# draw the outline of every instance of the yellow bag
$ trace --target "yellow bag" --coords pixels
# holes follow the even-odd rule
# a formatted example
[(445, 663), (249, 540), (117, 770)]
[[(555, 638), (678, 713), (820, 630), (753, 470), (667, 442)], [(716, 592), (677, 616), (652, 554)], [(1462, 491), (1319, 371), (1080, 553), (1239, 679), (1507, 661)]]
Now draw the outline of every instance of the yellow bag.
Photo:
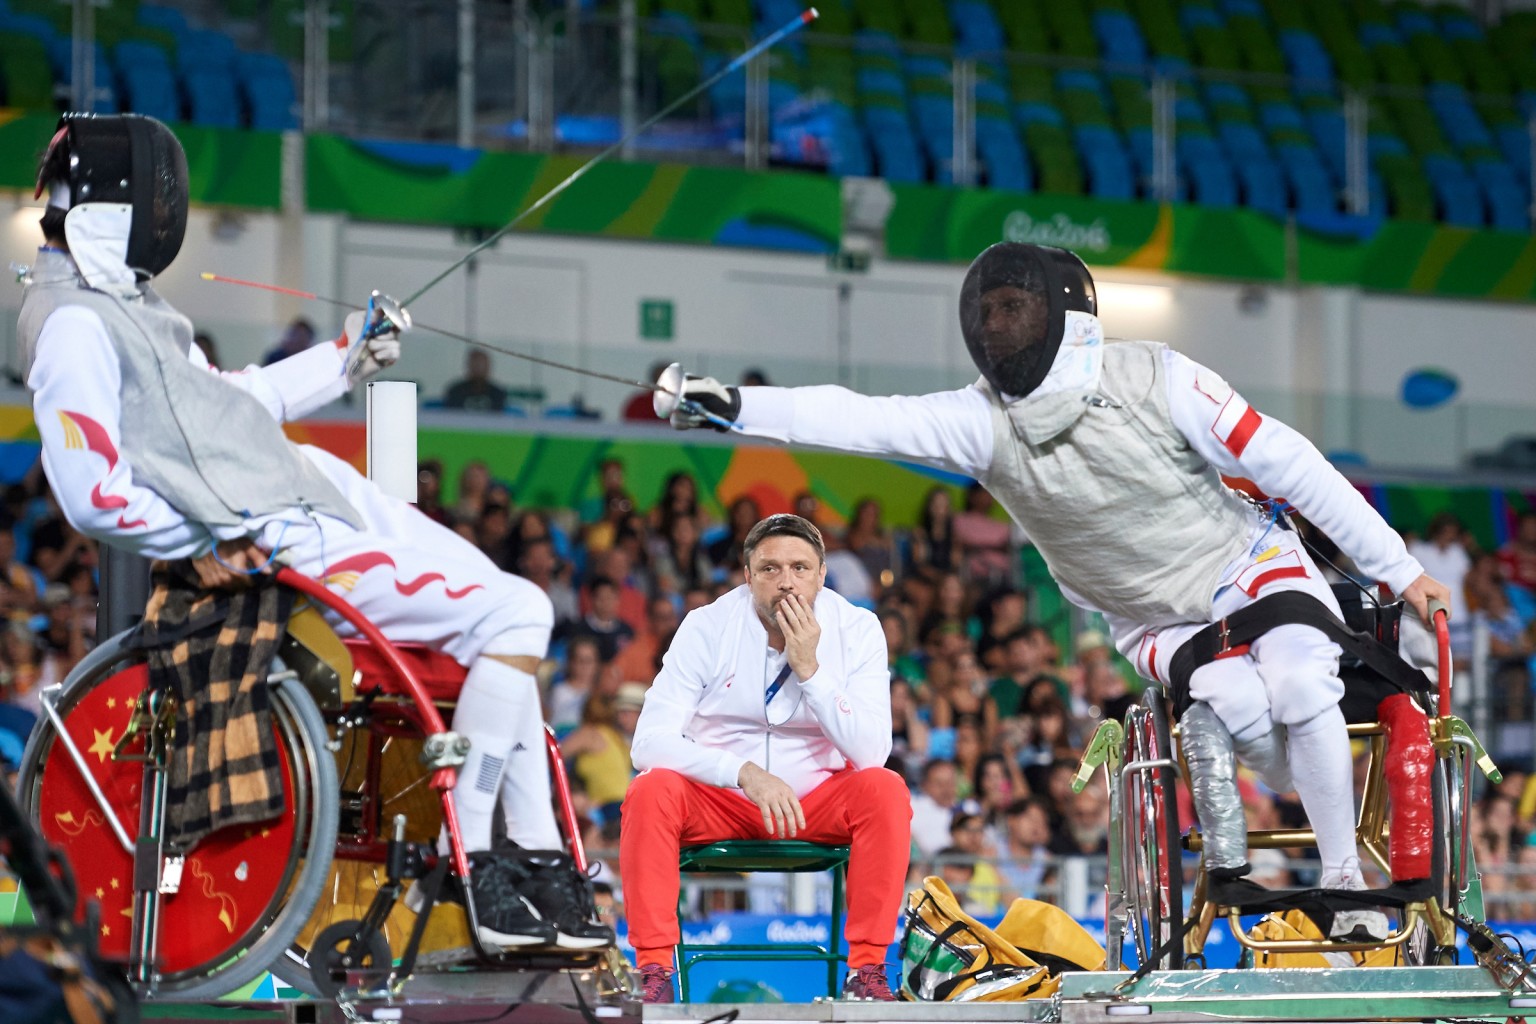
[[(1250, 938), (1263, 941), (1294, 940), (1307, 940), (1320, 941), (1323, 936), (1315, 922), (1300, 909), (1291, 909), (1280, 915), (1270, 914), (1261, 919), (1250, 931)], [(1291, 952), (1283, 953), (1270, 953), (1255, 951), (1255, 966), (1261, 968), (1283, 968), (1332, 967), (1322, 953)], [(1401, 966), (1400, 945), (1350, 953), (1357, 966), (1380, 967)]]
[(922, 889), (910, 893), (901, 945), (903, 998), (919, 1001), (1016, 1001), (1049, 997), (1055, 993), (1062, 970), (1103, 970), (1107, 954), (1073, 919), (1058, 907), (1032, 900), (1016, 899), (995, 931), (965, 913), (942, 878), (928, 876)]

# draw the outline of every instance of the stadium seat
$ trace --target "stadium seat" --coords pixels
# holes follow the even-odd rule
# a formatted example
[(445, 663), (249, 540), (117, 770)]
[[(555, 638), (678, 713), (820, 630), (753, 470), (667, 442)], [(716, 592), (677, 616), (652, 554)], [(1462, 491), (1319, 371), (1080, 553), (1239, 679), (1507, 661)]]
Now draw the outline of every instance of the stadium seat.
[(1457, 160), (1453, 156), (1426, 156), (1423, 161), (1424, 169), (1435, 194), (1442, 220), (1451, 225), (1475, 228), (1486, 224), (1482, 199), (1476, 184)]
[(1018, 191), (1033, 191), (1034, 185), (1030, 165), (1017, 135), (1009, 121), (999, 118), (977, 118), (976, 141), (978, 155), (983, 166), (986, 183), (991, 188)]
[(1087, 176), (1089, 194), (1101, 198), (1130, 200), (1136, 197), (1135, 177), (1123, 145), (1114, 130), (1105, 126), (1084, 126), (1075, 129), (1074, 136)]
[(1529, 232), (1531, 225), (1528, 197), (1516, 179), (1509, 165), (1501, 161), (1482, 160), (1473, 164), (1473, 176), (1481, 190), (1489, 213), (1489, 221), (1492, 227), (1504, 231)]
[(229, 71), (207, 67), (197, 67), (187, 71), (183, 77), (186, 92), (189, 120), (194, 124), (235, 128), (241, 126), (240, 106), (235, 78)]

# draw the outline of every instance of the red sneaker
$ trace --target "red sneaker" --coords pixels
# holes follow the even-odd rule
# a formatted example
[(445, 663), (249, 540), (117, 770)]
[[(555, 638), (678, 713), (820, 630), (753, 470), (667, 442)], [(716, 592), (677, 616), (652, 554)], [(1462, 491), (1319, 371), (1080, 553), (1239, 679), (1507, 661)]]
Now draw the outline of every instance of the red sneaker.
[(851, 1000), (884, 1001), (897, 1001), (888, 984), (884, 963), (876, 963), (851, 969), (842, 988), (841, 998)]
[(642, 990), (642, 1003), (647, 1004), (670, 1004), (676, 1002), (672, 981), (675, 970), (661, 965), (652, 964), (641, 967), (640, 971)]

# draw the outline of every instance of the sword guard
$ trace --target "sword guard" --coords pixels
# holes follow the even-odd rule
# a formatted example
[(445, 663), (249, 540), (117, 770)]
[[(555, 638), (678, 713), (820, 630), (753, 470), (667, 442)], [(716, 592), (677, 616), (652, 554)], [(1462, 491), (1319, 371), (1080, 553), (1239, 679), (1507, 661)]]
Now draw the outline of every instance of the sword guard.
[(403, 334), (412, 328), (412, 319), (405, 307), (392, 297), (375, 290), (370, 295), (367, 311), (366, 325), (362, 340), (368, 340), (393, 330)]

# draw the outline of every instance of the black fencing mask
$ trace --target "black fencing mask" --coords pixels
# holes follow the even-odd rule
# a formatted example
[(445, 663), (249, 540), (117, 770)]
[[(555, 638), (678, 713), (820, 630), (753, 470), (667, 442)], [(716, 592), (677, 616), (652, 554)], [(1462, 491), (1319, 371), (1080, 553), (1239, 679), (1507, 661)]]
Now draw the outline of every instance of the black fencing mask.
[[(66, 185), (69, 193), (63, 205), (51, 197), (49, 217), (57, 217), (53, 210), (69, 210), (88, 203), (128, 205), (132, 211), (124, 263), (134, 271), (152, 277), (166, 270), (177, 255), (185, 234), (188, 206), (188, 170), (183, 148), (172, 132), (158, 120), (138, 114), (111, 115), (65, 114), (42, 162), (37, 179), (37, 195), (56, 185)], [(44, 229), (49, 230), (49, 220), (45, 216)]]
[(1066, 313), (1073, 310), (1096, 315), (1096, 294), (1091, 276), (1079, 257), (1064, 249), (1002, 241), (987, 248), (971, 264), (962, 287), (959, 308), (962, 333), (975, 365), (994, 390), (1015, 399), (1031, 393), (1048, 374), (1062, 342)]

